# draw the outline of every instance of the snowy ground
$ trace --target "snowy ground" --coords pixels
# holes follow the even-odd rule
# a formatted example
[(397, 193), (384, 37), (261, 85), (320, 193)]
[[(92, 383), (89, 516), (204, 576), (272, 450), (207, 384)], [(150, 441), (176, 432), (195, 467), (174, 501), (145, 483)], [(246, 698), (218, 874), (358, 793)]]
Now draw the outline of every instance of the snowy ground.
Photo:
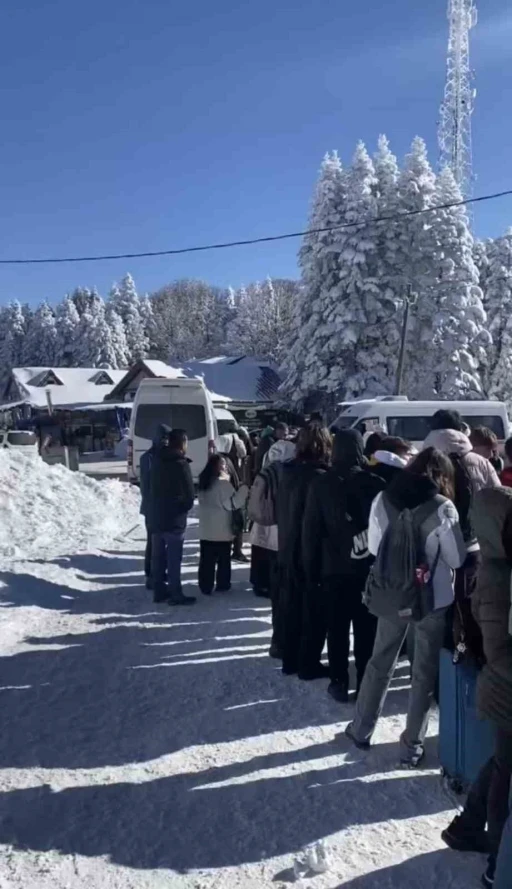
[[(470, 889), (478, 886), (483, 862), (478, 856), (462, 856), (443, 848), (438, 835), (453, 814), (452, 803), (442, 787), (436, 761), (434, 736), (429, 742), (427, 767), (418, 773), (397, 770), (397, 744), (406, 698), (404, 669), (395, 678), (386, 713), (371, 753), (356, 752), (340, 734), (352, 712), (328, 699), (325, 681), (307, 684), (283, 676), (268, 657), (269, 609), (248, 591), (246, 567), (235, 566), (235, 591), (181, 610), (153, 604), (141, 583), (142, 528), (137, 529), (121, 544), (92, 552), (6, 564), (0, 573), (1, 707), (3, 726), (0, 741), (0, 889), (234, 889), (286, 888), (292, 880), (293, 857), (305, 845), (325, 836), (332, 866), (327, 874), (301, 879), (300, 889), (388, 889)], [(186, 544), (185, 577), (192, 588), (196, 573), (198, 546), (192, 527)]]

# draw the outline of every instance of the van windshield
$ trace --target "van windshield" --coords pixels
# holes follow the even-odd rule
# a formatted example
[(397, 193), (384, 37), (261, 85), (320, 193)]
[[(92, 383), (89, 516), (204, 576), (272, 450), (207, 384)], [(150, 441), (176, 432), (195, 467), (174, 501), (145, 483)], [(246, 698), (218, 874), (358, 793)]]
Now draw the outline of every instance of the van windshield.
[(136, 412), (135, 431), (135, 436), (151, 441), (157, 436), (159, 424), (164, 424), (172, 428), (185, 430), (190, 441), (207, 437), (206, 417), (204, 405), (193, 405), (175, 404), (171, 405), (159, 404), (140, 404)]

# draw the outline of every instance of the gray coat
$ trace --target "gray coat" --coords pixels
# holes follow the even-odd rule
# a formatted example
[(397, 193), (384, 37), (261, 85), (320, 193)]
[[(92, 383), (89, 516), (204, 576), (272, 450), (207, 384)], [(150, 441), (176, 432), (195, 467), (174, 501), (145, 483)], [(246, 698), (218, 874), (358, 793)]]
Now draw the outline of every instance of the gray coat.
[(223, 478), (217, 478), (206, 491), (199, 490), (198, 496), (199, 504), (199, 539), (208, 541), (227, 542), (232, 540), (234, 536), (232, 527), (233, 519), (233, 510), (242, 508), (247, 500), (248, 490), (246, 486), (242, 486), (237, 492), (228, 480)]
[[(509, 633), (509, 619), (511, 604), (511, 565), (506, 557), (503, 534), (505, 528), (508, 537), (512, 528), (510, 521), (512, 514), (512, 488), (483, 489), (475, 496), (473, 523), (480, 544), (483, 560), (478, 579), (477, 587), (472, 599), (473, 613), (482, 631), (485, 657), (487, 662), (479, 676), (477, 702), (480, 713), (491, 720), (506, 732), (512, 733), (512, 638)], [(512, 550), (512, 539), (507, 546), (509, 557)]]

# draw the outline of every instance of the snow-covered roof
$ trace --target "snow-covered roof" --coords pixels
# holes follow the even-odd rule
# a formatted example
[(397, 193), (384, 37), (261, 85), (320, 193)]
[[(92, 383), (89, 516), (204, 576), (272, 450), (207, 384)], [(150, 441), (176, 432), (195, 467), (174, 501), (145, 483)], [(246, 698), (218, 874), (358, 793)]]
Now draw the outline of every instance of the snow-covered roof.
[(126, 370), (117, 370), (94, 368), (24, 367), (13, 369), (12, 376), (21, 399), (34, 407), (47, 408), (46, 389), (50, 390), (53, 407), (60, 407), (71, 405), (84, 405), (102, 402), (104, 398), (126, 374)]
[(159, 360), (148, 359), (144, 359), (141, 363), (157, 377), (173, 379), (183, 376), (183, 373), (180, 368), (170, 366)]
[(219, 400), (223, 397), (235, 401), (247, 402), (270, 401), (275, 398), (281, 380), (274, 365), (256, 359), (243, 356), (238, 358), (221, 356), (210, 359), (189, 361), (183, 364), (182, 369), (188, 376), (200, 376), (204, 378), (205, 385), (210, 391), (214, 400)]

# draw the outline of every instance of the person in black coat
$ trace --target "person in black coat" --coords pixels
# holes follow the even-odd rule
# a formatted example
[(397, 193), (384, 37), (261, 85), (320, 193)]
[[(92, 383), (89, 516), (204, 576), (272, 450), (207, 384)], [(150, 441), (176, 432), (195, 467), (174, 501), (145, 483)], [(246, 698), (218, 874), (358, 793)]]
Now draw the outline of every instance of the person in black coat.
[[(182, 605), (195, 603), (195, 598), (185, 596), (182, 591), (181, 580), (181, 565), (183, 553), (183, 545), (187, 523), (187, 515), (194, 503), (194, 486), (188, 458), (186, 456), (188, 440), (184, 430), (172, 429), (169, 434), (167, 447), (161, 447), (155, 454), (151, 465), (149, 506), (148, 517), (152, 533), (152, 576), (155, 602), (167, 601), (171, 604)], [(168, 580), (166, 585), (165, 580), (166, 567)]]
[(151, 574), (152, 552), (152, 534), (149, 520), (150, 508), (151, 486), (151, 468), (154, 457), (158, 449), (168, 445), (168, 439), (171, 429), (164, 424), (160, 424), (156, 435), (153, 441), (151, 448), (142, 455), (140, 461), (140, 486), (141, 498), (140, 513), (145, 517), (146, 535), (147, 533), (144, 563), (144, 567), (146, 582), (146, 589), (153, 590), (153, 584)]
[(329, 464), (332, 441), (328, 430), (315, 424), (299, 430), (296, 459), (283, 465), (277, 494), (278, 560), (280, 573), (279, 624), (282, 630), (281, 635), (283, 663), (283, 673), (290, 675), (298, 672), (300, 679), (310, 680), (327, 676), (328, 672), (320, 661), (325, 638), (325, 628), (323, 616), (316, 602), (308, 594), (302, 558), (302, 523), (309, 487), (316, 477), (326, 472)]
[(384, 480), (372, 473), (364, 454), (363, 438), (357, 430), (349, 429), (337, 433), (334, 439), (332, 466), (328, 472), (314, 480), (309, 490), (302, 531), (303, 562), (307, 586), (323, 603), (326, 615), (330, 679), (329, 692), (338, 702), (347, 702), (349, 698), (349, 669), (350, 629), (352, 624), (358, 689), (373, 648), (377, 621), (362, 602), (362, 596), (372, 559), (368, 550), (368, 528), (371, 505), (374, 499), (385, 487)]

